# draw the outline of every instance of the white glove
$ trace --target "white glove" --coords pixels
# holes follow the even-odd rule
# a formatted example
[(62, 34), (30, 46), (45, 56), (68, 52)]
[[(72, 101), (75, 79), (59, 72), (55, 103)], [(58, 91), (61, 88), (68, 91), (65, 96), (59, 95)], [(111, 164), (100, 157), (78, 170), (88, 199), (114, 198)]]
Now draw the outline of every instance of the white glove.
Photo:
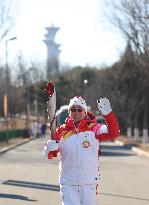
[(109, 100), (105, 98), (100, 98), (100, 100), (97, 100), (98, 108), (98, 109), (101, 111), (102, 115), (107, 115), (112, 111)]
[(46, 144), (47, 147), (49, 151), (54, 151), (58, 150), (59, 146), (59, 143), (55, 140), (48, 140)]
[(56, 140), (48, 140), (45, 146), (44, 145), (44, 150), (48, 151), (46, 152), (54, 151), (58, 150), (59, 146), (59, 144), (60, 143), (56, 142)]

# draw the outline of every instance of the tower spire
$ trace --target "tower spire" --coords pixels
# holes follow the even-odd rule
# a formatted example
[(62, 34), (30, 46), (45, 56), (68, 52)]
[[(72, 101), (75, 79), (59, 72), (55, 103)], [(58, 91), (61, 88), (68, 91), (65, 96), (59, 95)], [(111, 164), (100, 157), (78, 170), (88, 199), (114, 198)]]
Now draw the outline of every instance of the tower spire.
[(57, 44), (55, 41), (55, 36), (57, 32), (60, 28), (59, 27), (55, 27), (52, 23), (51, 27), (47, 27), (45, 28), (47, 32), (44, 36), (45, 36), (45, 39), (43, 40), (47, 47), (47, 75), (48, 79), (53, 75), (58, 73), (59, 71), (59, 57), (60, 49), (59, 51), (60, 44)]

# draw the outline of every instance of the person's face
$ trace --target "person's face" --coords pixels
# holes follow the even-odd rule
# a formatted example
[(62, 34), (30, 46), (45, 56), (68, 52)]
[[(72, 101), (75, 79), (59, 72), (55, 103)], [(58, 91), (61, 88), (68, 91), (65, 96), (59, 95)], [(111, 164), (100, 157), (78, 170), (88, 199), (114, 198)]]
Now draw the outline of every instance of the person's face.
[(75, 121), (73, 122), (78, 122), (83, 119), (85, 118), (86, 114), (86, 112), (84, 108), (80, 106), (76, 105), (74, 106), (72, 106), (69, 111), (69, 113), (70, 117)]

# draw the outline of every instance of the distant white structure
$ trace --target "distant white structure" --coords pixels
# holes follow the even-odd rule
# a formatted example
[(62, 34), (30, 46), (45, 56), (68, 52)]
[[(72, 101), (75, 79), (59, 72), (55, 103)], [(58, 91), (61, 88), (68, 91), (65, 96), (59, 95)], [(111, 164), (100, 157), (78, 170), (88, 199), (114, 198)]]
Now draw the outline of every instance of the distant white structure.
[(55, 36), (57, 32), (60, 28), (59, 27), (55, 27), (53, 24), (51, 27), (46, 27), (47, 33), (45, 35), (45, 39), (43, 40), (47, 47), (47, 75), (48, 79), (53, 75), (58, 73), (59, 71), (59, 57), (60, 49), (59, 51), (60, 44), (57, 44), (55, 41)]

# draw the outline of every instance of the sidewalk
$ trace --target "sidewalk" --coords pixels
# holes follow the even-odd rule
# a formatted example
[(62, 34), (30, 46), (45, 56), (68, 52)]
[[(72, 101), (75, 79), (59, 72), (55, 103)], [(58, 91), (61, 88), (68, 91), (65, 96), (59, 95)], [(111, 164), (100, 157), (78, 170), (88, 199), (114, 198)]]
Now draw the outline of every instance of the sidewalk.
[[(39, 138), (35, 138), (31, 136), (30, 138), (24, 138), (22, 137), (18, 138), (10, 139), (8, 145), (6, 142), (2, 143), (0, 143), (0, 155), (10, 150), (15, 148), (20, 145), (24, 144), (32, 140), (38, 139)], [(50, 134), (48, 130), (46, 133), (46, 135), (48, 135), (49, 137)]]
[(13, 149), (18, 146), (28, 142), (34, 139), (32, 138), (15, 138), (17, 139), (13, 139), (9, 140), (9, 143), (8, 144), (4, 143), (0, 143), (0, 155), (12, 149)]
[(149, 142), (148, 144), (144, 144), (140, 141), (136, 141), (132, 138), (124, 137), (125, 136), (121, 136), (117, 139), (119, 140), (116, 140), (116, 144), (120, 145), (121, 146), (126, 146), (131, 148), (136, 154), (141, 155), (148, 157), (149, 157)]

